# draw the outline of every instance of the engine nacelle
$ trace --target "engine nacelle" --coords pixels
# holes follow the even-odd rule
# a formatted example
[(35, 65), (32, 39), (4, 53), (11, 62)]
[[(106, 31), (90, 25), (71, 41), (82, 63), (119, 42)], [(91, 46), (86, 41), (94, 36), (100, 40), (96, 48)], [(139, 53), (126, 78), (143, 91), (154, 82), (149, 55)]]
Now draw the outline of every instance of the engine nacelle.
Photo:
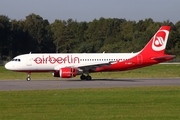
[(76, 77), (76, 76), (78, 72), (77, 68), (72, 68), (69, 67), (65, 68), (60, 68), (60, 70), (56, 72), (54, 72), (54, 77), (68, 78)]

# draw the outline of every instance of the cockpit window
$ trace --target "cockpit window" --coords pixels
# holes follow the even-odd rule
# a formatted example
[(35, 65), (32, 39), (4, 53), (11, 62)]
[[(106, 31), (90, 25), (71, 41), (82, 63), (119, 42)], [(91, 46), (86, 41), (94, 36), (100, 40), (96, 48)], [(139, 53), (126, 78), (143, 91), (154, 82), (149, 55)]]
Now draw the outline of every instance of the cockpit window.
[(18, 59), (13, 59), (10, 61), (15, 61), (20, 62), (22, 60)]

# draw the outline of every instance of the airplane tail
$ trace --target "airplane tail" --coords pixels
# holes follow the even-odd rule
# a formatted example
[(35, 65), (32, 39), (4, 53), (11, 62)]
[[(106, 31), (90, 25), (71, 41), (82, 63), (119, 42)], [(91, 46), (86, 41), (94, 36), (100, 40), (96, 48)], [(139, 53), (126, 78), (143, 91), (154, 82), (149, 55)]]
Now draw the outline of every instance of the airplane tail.
[(140, 54), (144, 54), (144, 53), (148, 55), (153, 55), (151, 54), (155, 55), (153, 54), (160, 55), (164, 55), (164, 53), (166, 46), (169, 34), (170, 28), (170, 26), (162, 26), (151, 39), (147, 44), (140, 52)]

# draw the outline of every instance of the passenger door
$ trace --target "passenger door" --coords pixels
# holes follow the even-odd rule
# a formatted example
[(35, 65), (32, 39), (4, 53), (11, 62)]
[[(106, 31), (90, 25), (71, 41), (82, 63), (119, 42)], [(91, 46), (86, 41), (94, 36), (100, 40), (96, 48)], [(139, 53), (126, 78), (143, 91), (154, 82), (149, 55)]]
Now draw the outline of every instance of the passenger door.
[(32, 56), (30, 55), (28, 55), (26, 59), (27, 66), (32, 66)]

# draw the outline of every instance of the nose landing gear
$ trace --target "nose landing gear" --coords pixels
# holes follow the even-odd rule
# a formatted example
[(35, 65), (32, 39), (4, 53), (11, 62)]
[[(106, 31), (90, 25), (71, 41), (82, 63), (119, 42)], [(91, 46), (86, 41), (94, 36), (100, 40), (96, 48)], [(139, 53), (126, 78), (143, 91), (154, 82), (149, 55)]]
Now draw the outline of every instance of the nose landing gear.
[(27, 76), (26, 80), (29, 81), (31, 80), (30, 76), (31, 74), (32, 73), (28, 72), (28, 78)]

